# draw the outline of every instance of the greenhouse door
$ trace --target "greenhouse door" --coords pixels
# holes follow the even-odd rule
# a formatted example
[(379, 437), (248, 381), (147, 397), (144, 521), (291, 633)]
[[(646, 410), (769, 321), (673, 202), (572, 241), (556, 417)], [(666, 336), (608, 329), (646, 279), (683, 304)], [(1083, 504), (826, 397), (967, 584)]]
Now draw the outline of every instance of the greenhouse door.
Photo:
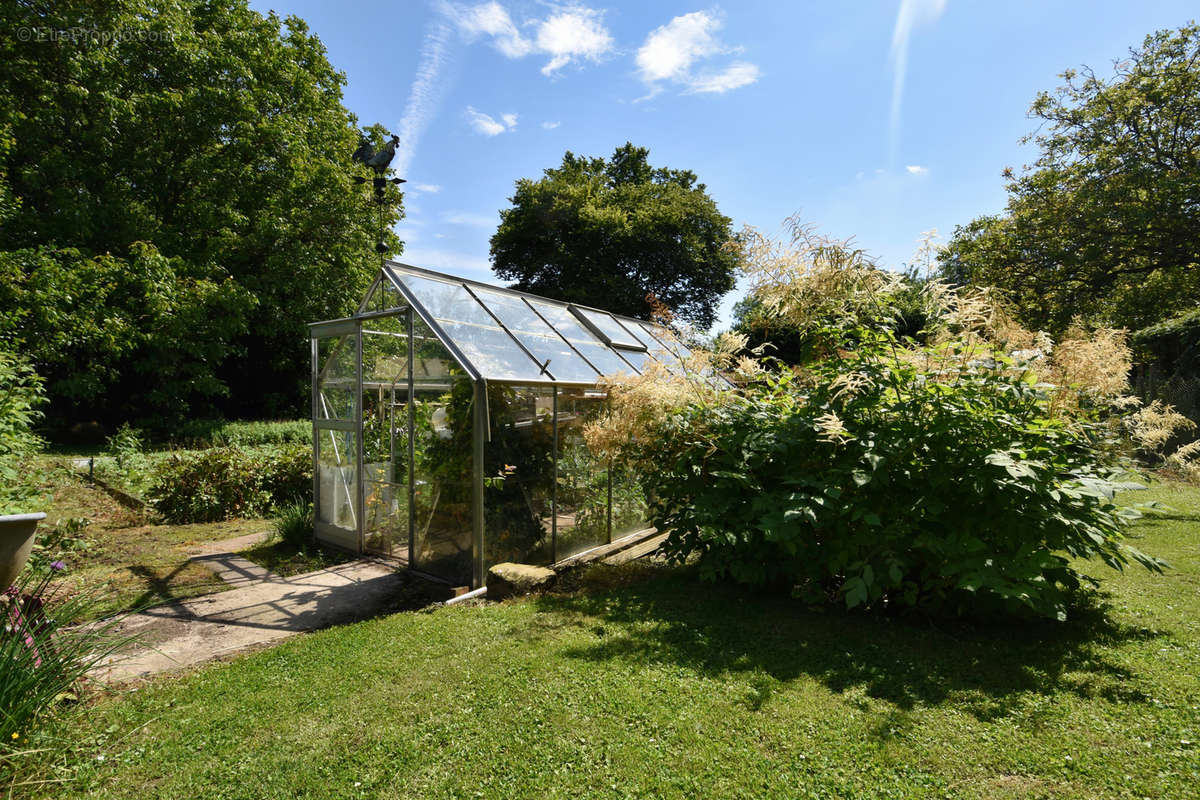
[(362, 373), (362, 461), (364, 524), (363, 547), (365, 551), (411, 563), (410, 466), (411, 390), (410, 311), (404, 310), (393, 314), (366, 318), (361, 321)]
[(319, 540), (356, 552), (361, 552), (359, 528), (361, 502), (359, 480), (360, 468), (358, 443), (361, 417), (358, 364), (359, 333), (357, 321), (343, 320), (311, 327), (313, 395), (314, 528)]

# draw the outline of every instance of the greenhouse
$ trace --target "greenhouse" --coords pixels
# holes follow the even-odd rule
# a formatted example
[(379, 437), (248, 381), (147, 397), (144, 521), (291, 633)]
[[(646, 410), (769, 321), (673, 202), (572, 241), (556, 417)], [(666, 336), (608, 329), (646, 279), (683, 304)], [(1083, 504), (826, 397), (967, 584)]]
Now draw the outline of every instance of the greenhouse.
[(481, 586), (490, 564), (508, 561), (548, 565), (645, 527), (646, 505), (634, 474), (589, 451), (582, 433), (584, 424), (601, 412), (608, 396), (600, 376), (635, 375), (656, 363), (671, 371), (680, 370), (689, 350), (663, 326), (584, 306), (547, 299), (393, 262), (385, 262), (354, 317), (311, 324), (315, 531), (320, 541), (353, 551), (391, 557), (412, 568), (459, 585)]

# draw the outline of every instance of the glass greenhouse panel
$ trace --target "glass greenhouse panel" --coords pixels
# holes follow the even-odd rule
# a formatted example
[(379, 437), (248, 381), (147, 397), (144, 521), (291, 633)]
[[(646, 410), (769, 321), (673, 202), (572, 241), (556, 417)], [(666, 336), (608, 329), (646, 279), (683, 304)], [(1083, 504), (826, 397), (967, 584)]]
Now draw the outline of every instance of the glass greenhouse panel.
[(474, 390), (471, 380), (459, 377), (446, 386), (417, 384), (414, 389), (413, 404), (413, 545), (412, 562), (417, 568), (460, 585), (471, 583), (473, 546), (472, 527), (472, 436), (473, 430), (472, 409)]
[(362, 332), (363, 373), (362, 420), (362, 444), (364, 495), (364, 548), (370, 551), (407, 560), (409, 556), (408, 449), (408, 356), (407, 313), (394, 316), (364, 320)]
[(387, 275), (381, 275), (380, 280), (362, 306), (362, 311), (366, 313), (374, 313), (407, 308), (409, 304)]
[(639, 372), (627, 362), (615, 351), (603, 345), (592, 343), (576, 343), (575, 345), (583, 356), (595, 366), (603, 375), (614, 375), (622, 373), (628, 375), (635, 375)]
[(504, 380), (539, 380), (547, 377), (533, 361), (464, 286), (423, 277), (405, 274), (400, 278), (438, 323), (453, 343), (485, 378)]
[(439, 321), (446, 334), (485, 378), (497, 380), (543, 380), (549, 378), (507, 333), (500, 328), (445, 321)]
[(352, 420), (355, 416), (355, 396), (357, 392), (357, 343), (354, 334), (317, 339), (317, 365), (318, 363), (316, 409), (318, 419), (329, 419)]
[(556, 558), (561, 560), (609, 541), (609, 473), (607, 460), (592, 453), (583, 437), (583, 426), (602, 414), (607, 399), (605, 393), (578, 389), (558, 389), (558, 445), (556, 525), (557, 529)]
[(484, 496), (486, 559), (485, 567), (504, 561), (540, 564), (549, 564), (553, 561), (552, 518), (554, 490), (554, 389), (549, 387), (494, 385), (488, 388), (490, 424), (490, 441), (485, 444)]
[(562, 337), (521, 298), (495, 291), (475, 287), (474, 292), (512, 333), (557, 380), (575, 382), (594, 382), (599, 374), (565, 342)]
[(644, 493), (637, 473), (631, 467), (614, 465), (612, 472), (612, 537), (615, 539), (652, 526), (647, 520), (648, 511)]
[(599, 333), (604, 342), (615, 347), (639, 350), (646, 350), (646, 345), (639, 339), (623, 327), (612, 315), (605, 312), (600, 312), (571, 305), (570, 311)]
[(356, 474), (357, 450), (357, 440), (354, 432), (326, 429), (318, 431), (317, 475), (318, 493), (316, 515), (318, 521), (353, 533), (357, 544), (357, 478)]
[(528, 299), (529, 304), (543, 317), (565, 338), (574, 344), (583, 343), (600, 346), (607, 348), (597, 336), (585, 328), (570, 312), (566, 307), (538, 300)]
[(414, 348), (413, 357), (413, 379), (418, 382), (437, 382), (445, 384), (448, 389), (450, 379), (466, 374), (448, 349), (425, 323), (414, 314), (412, 319)]

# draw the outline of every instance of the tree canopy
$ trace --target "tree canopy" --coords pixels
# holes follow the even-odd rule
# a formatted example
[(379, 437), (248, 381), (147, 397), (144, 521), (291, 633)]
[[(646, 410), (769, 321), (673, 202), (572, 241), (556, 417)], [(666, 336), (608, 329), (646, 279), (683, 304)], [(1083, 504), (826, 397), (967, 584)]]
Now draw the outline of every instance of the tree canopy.
[(1192, 23), (1176, 31), (1164, 30), (1152, 34), (1105, 78), (1088, 68), (1063, 72), (1064, 86), (1037, 96), (1029, 112), (1042, 126), (1026, 138), (1040, 149), (1036, 162), (1018, 175), (1006, 169), (1008, 203), (1004, 214), (980, 217), (957, 229), (941, 259), (943, 273), (953, 281), (1005, 287), (1028, 324), (1055, 332), (1064, 329), (1077, 314), (1101, 324), (1140, 328), (1195, 306), (1200, 293), (1200, 101), (1200, 27)]
[(730, 223), (692, 171), (651, 167), (647, 149), (628, 143), (616, 149), (610, 159), (578, 157), (568, 150), (560, 167), (546, 169), (541, 180), (518, 179), (511, 208), (501, 211), (501, 224), (491, 240), (493, 267), (499, 278), (515, 281), (514, 288), (571, 302), (583, 303), (638, 317), (645, 317), (651, 312), (650, 294), (679, 316), (707, 329), (715, 322), (718, 300), (734, 287), (737, 255), (728, 245), (733, 239)]
[(52, 415), (107, 419), (179, 416), (183, 413), (284, 414), (302, 409), (309, 369), (305, 323), (350, 312), (372, 276), (377, 221), (364, 189), (353, 184), (350, 156), (360, 137), (357, 121), (342, 105), (343, 75), (329, 64), (323, 46), (299, 18), (258, 14), (243, 0), (134, 1), (117, 3), (6, 4), (0, 14), (4, 30), (32, 32), (0, 38), (0, 335), (26, 353), (47, 379)]

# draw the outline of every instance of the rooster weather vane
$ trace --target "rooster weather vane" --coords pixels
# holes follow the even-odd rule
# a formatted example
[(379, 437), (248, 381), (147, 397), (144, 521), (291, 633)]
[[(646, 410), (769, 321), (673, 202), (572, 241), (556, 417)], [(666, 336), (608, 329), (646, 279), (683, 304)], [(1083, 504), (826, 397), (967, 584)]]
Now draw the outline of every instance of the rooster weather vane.
[[(386, 178), (390, 164), (394, 158), (396, 148), (399, 143), (398, 136), (393, 135), (389, 141), (377, 152), (368, 138), (362, 136), (359, 146), (351, 156), (352, 160), (372, 169), (375, 174), (371, 180), (374, 192), (373, 200), (379, 209), (379, 227), (378, 240), (375, 248), (381, 259), (388, 253), (388, 248), (384, 241), (384, 213), (386, 205), (385, 189), (388, 184), (398, 185), (407, 182), (402, 178)], [(353, 181), (358, 184), (366, 183), (367, 178), (360, 176), (354, 176)]]

